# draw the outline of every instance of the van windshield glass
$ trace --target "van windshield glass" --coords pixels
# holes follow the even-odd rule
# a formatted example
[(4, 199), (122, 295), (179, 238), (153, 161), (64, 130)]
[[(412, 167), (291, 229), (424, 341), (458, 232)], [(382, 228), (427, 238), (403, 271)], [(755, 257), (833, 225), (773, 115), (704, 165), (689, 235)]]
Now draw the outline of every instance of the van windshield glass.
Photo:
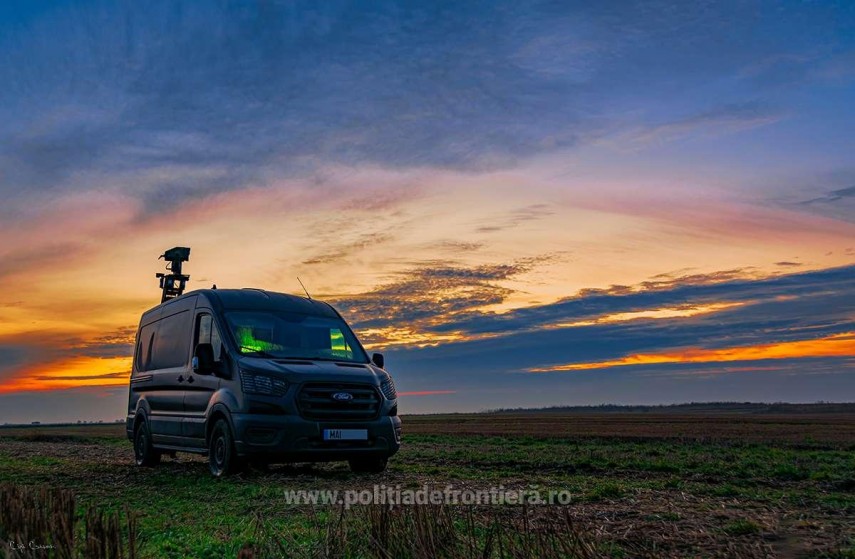
[(226, 318), (238, 345), (240, 353), (249, 355), (256, 354), (278, 358), (330, 360), (366, 363), (367, 358), (351, 331), (341, 319), (284, 312), (265, 311), (226, 312)]

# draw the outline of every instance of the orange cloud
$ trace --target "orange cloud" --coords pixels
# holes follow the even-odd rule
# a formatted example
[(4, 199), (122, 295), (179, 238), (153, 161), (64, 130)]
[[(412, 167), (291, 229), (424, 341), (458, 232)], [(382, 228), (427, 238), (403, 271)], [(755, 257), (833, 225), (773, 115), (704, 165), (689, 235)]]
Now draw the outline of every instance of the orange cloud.
[(817, 339), (713, 349), (689, 348), (672, 352), (628, 355), (619, 359), (597, 362), (576, 363), (546, 367), (528, 369), (529, 372), (538, 373), (601, 369), (631, 365), (643, 365), (673, 363), (701, 363), (747, 361), (816, 357), (838, 357), (855, 356), (855, 331)]
[(687, 305), (672, 307), (665, 307), (636, 311), (630, 311), (605, 315), (590, 320), (552, 323), (545, 326), (546, 329), (558, 329), (624, 322), (641, 319), (655, 319), (686, 318), (718, 312), (743, 306), (747, 303), (731, 302), (724, 302), (699, 305)]
[(93, 357), (73, 357), (35, 365), (22, 369), (11, 379), (0, 385), (0, 394), (25, 391), (40, 391), (82, 387), (87, 386), (120, 386), (128, 383), (132, 362), (132, 357), (97, 358)]
[(360, 339), (366, 349), (388, 348), (393, 346), (428, 347), (434, 347), (442, 344), (469, 339), (459, 332), (454, 332), (446, 334), (423, 333), (412, 327), (387, 327), (383, 328), (360, 329), (359, 333)]

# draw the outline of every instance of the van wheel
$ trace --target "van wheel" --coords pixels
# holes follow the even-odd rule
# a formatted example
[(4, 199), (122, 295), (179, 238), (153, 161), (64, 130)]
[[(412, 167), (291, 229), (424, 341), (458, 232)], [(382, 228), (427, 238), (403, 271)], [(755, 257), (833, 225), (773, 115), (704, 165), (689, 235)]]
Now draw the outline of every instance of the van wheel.
[(352, 472), (357, 473), (381, 473), (386, 469), (388, 460), (385, 456), (384, 458), (362, 458), (349, 460), (349, 465)]
[(234, 448), (233, 437), (231, 433), (229, 425), (225, 419), (219, 419), (215, 424), (211, 433), (209, 445), (209, 468), (213, 476), (218, 477), (234, 474), (240, 472), (243, 468), (244, 463), (237, 455)]
[(151, 434), (147, 420), (143, 419), (138, 425), (134, 433), (134, 443), (135, 461), (137, 466), (150, 467), (157, 465), (161, 459), (161, 453), (154, 449), (151, 438)]

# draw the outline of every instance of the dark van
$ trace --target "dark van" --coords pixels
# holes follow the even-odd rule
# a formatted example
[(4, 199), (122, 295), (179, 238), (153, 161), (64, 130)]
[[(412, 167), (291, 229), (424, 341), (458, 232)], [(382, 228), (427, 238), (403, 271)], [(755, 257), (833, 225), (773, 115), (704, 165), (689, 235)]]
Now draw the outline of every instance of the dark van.
[(127, 434), (133, 442), (137, 465), (154, 466), (163, 454), (178, 451), (207, 454), (211, 473), (217, 477), (239, 471), (248, 461), (258, 463), (347, 460), (354, 472), (381, 472), (400, 446), (401, 422), (397, 414), (397, 394), (391, 377), (384, 369), (383, 355), (374, 353), (371, 360), (342, 316), (329, 304), (305, 298), (253, 289), (214, 289), (189, 292), (143, 313), (137, 334), (129, 396)]

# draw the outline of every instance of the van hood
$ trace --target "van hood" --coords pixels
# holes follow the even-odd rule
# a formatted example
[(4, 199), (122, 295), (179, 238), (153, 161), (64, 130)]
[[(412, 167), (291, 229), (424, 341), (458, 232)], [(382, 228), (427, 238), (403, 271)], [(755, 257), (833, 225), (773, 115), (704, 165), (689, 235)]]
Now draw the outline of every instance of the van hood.
[(239, 361), (239, 366), (243, 369), (254, 372), (269, 373), (281, 375), (291, 383), (297, 383), (309, 381), (330, 382), (367, 382), (377, 386), (386, 373), (372, 364), (350, 363), (326, 361), (277, 359), (250, 357), (242, 357)]

